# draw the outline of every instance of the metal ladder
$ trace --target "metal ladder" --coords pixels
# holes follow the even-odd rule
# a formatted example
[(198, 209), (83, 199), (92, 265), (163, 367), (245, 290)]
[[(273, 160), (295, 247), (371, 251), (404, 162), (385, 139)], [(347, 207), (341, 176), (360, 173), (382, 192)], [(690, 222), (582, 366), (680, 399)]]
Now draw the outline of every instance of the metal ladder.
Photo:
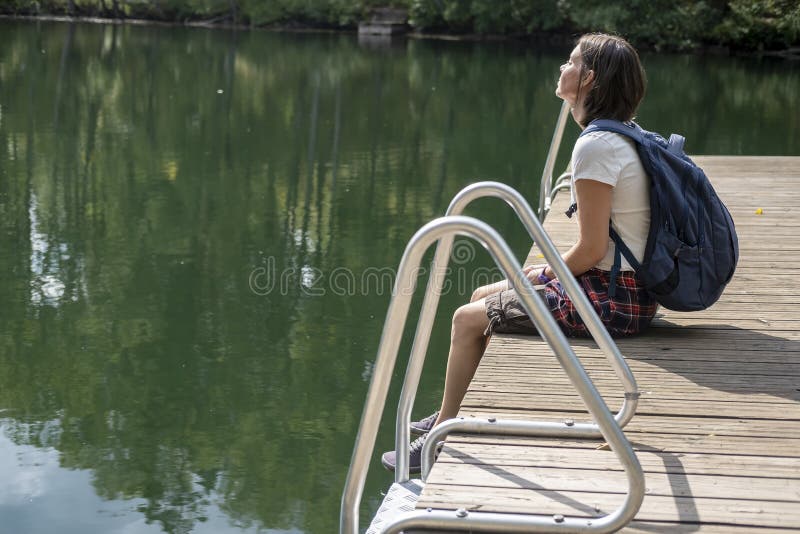
[[(387, 393), (423, 254), (434, 241), (438, 244), (411, 352), (397, 413), (396, 436), (397, 463), (394, 482), (385, 500), (405, 505), (405, 510), (370, 530), (396, 534), (410, 528), (477, 530), (492, 532), (611, 532), (627, 524), (639, 509), (644, 495), (644, 478), (640, 464), (621, 429), (633, 416), (639, 395), (634, 377), (616, 346), (529, 205), (519, 193), (506, 185), (494, 182), (480, 182), (465, 188), (452, 201), (445, 216), (423, 226), (410, 240), (401, 260), (379, 347), (341, 504), (340, 534), (359, 533), (358, 513), (367, 471)], [(518, 292), (523, 305), (580, 395), (596, 423), (455, 419), (447, 421), (432, 430), (422, 452), (422, 480), (410, 480), (408, 461), (410, 415), (417, 389), (455, 234), (473, 238), (489, 250), (495, 262)], [(624, 503), (615, 511), (601, 518), (575, 518), (558, 516), (431, 510), (412, 510), (433, 461), (435, 444), (452, 431), (535, 436), (558, 436), (576, 438), (604, 438), (619, 458), (627, 474), (629, 487)], [(501, 236), (485, 222), (460, 215), (469, 203), (484, 196), (499, 197), (512, 206), (574, 302), (582, 318), (623, 385), (626, 397), (618, 413), (612, 415), (561, 331)]]

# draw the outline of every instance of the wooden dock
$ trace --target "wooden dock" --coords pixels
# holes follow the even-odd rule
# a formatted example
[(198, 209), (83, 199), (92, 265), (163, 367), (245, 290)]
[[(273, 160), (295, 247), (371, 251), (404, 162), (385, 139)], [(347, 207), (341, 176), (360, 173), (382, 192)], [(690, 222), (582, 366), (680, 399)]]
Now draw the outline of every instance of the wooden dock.
[[(800, 262), (800, 157), (699, 157), (695, 160), (704, 168), (733, 215), (739, 236), (741, 255), (736, 275), (719, 302), (704, 312), (680, 313), (662, 310), (646, 335), (618, 341), (642, 392), (636, 416), (625, 430), (645, 471), (647, 492), (640, 510), (625, 532), (749, 532), (800, 531)], [(449, 438), (417, 503), (417, 508), (458, 509), (588, 517), (608, 514), (622, 503), (627, 481), (616, 456), (600, 441), (453, 435)], [(546, 345), (536, 337), (496, 336), (491, 342), (463, 404), (461, 416), (588, 421), (587, 412)], [(581, 340), (572, 344), (613, 412), (621, 405), (622, 389), (601, 351), (591, 342)], [(561, 194), (544, 225), (561, 250), (574, 241), (574, 224), (563, 216), (568, 196)], [(528, 262), (542, 262), (534, 249)]]

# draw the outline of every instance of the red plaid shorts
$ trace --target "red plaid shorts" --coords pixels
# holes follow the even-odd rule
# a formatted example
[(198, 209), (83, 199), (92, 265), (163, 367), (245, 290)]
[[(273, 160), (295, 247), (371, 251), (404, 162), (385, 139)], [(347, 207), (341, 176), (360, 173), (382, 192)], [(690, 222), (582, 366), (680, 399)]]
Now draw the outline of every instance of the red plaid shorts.
[[(593, 268), (576, 278), (609, 333), (615, 337), (627, 336), (639, 333), (649, 325), (657, 310), (658, 304), (647, 292), (637, 279), (632, 271), (623, 271), (618, 275), (616, 283), (616, 293), (613, 299), (607, 293), (610, 280), (610, 272)], [(537, 330), (524, 308), (515, 290), (510, 289), (487, 296), (485, 300), (486, 312), (490, 322), (485, 334), (499, 333), (538, 334)], [(572, 337), (590, 337), (589, 333), (573, 303), (557, 279), (549, 282), (537, 291), (543, 299), (565, 335)]]

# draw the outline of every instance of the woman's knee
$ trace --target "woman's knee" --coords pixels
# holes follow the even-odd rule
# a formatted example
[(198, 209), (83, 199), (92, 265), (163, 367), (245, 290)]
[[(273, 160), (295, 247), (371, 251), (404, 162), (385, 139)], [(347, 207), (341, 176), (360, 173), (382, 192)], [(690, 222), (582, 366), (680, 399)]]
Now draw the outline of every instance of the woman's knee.
[(488, 318), (486, 314), (484, 301), (480, 300), (464, 305), (458, 308), (454, 314), (453, 319), (453, 332), (459, 332), (460, 334), (473, 333), (480, 333), (481, 336), (489, 322)]

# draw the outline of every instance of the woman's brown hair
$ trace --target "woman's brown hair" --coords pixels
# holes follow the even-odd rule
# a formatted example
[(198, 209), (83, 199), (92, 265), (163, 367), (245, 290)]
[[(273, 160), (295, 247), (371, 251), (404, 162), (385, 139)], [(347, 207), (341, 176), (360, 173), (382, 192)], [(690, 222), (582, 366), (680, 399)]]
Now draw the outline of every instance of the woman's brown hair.
[[(580, 76), (578, 101), (580, 101), (580, 93), (586, 91), (579, 122), (584, 127), (593, 120), (601, 118), (628, 121), (633, 119), (646, 90), (646, 77), (637, 52), (627, 41), (620, 37), (604, 34), (588, 34), (581, 37), (578, 42), (582, 60), (582, 68)], [(587, 89), (580, 89), (589, 70), (593, 71), (594, 76)]]

